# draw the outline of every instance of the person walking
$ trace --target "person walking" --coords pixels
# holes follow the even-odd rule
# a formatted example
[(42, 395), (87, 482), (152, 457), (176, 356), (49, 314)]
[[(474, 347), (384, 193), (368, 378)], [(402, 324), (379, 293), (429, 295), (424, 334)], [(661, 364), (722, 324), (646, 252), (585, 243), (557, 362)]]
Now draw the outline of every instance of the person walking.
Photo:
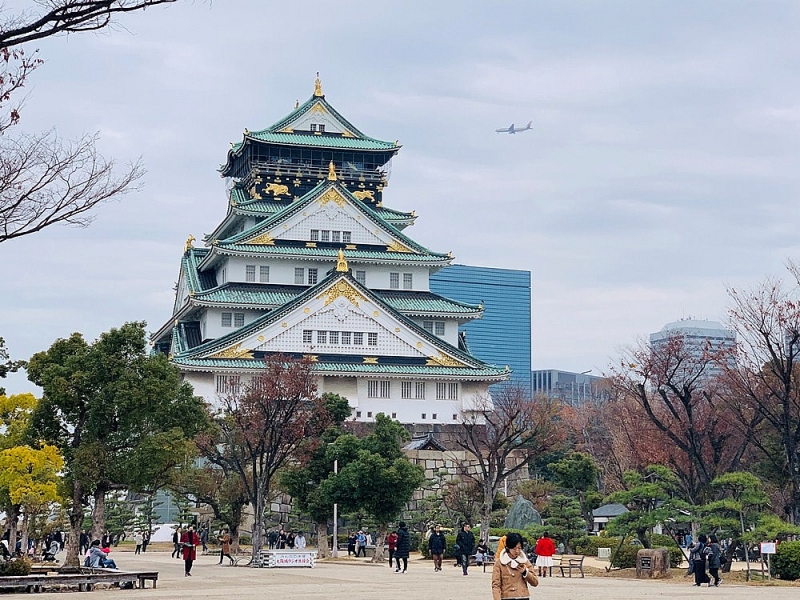
[(386, 539), (386, 543), (388, 547), (389, 558), (388, 560), (389, 564), (389, 568), (393, 567), (394, 556), (396, 551), (396, 546), (398, 537), (396, 531), (392, 531), (392, 532), (388, 534)]
[(705, 534), (699, 534), (697, 542), (691, 548), (689, 559), (692, 565), (695, 581), (694, 586), (701, 586), (705, 583), (710, 583), (710, 579), (706, 571), (706, 561), (705, 550), (708, 539)]
[(366, 550), (367, 540), (366, 535), (363, 530), (359, 530), (356, 536), (356, 552), (355, 556), (358, 557), (359, 553), (363, 552), (363, 556), (366, 557)]
[(199, 535), (201, 542), (202, 548), (202, 552), (205, 554), (208, 550), (207, 544), (209, 532), (208, 527), (208, 523), (200, 530)]
[(134, 533), (133, 538), (135, 546), (135, 554), (140, 554), (142, 547), (142, 533), (137, 529)]
[(506, 600), (515, 599), (520, 600), (529, 598), (528, 585), (538, 586), (538, 581), (533, 566), (523, 551), (523, 541), (521, 535), (517, 533), (508, 533), (505, 537), (505, 547), (497, 553), (492, 573), (492, 590), (493, 600)]
[(401, 522), (398, 524), (397, 537), (397, 546), (395, 552), (396, 568), (395, 572), (400, 572), (400, 562), (402, 558), (403, 564), (402, 573), (406, 573), (410, 551), (410, 536), (407, 528), (405, 522)]
[(462, 526), (460, 531), (457, 536), (456, 543), (459, 547), (459, 553), (461, 557), (461, 563), (464, 577), (468, 575), (468, 569), (470, 558), (474, 552), (475, 542), (475, 537), (471, 530), (471, 525), (465, 522)]
[(227, 528), (223, 528), (220, 536), (219, 537), (219, 541), (221, 545), (219, 564), (220, 566), (224, 557), (226, 557), (230, 560), (230, 564), (232, 567), (235, 563), (235, 561), (230, 553), (231, 549), (231, 537), (229, 533)]
[(180, 542), (182, 549), (182, 555), (185, 565), (185, 576), (191, 576), (192, 563), (196, 560), (196, 551), (197, 547), (200, 543), (200, 539), (193, 526), (189, 525), (186, 531), (181, 535)]
[[(721, 556), (722, 558), (722, 552), (716, 535), (711, 534), (709, 538), (709, 542), (704, 551), (705, 556), (708, 564), (708, 572), (714, 579), (713, 585), (717, 588), (722, 581), (719, 575), (719, 570), (722, 565)], [(711, 582), (708, 583), (709, 587), (711, 586)]]
[(556, 547), (554, 542), (549, 536), (549, 534), (546, 530), (537, 541), (535, 546), (536, 562), (536, 566), (540, 577), (546, 577), (553, 566), (552, 556), (556, 553)]
[(149, 529), (145, 530), (142, 534), (142, 553), (145, 553), (148, 545), (150, 542), (151, 537), (151, 533)]
[(171, 554), (171, 558), (181, 558), (181, 549), (180, 542), (182, 531), (180, 527), (176, 527), (174, 531), (172, 536), (173, 550)]
[(347, 542), (348, 557), (355, 554), (356, 550), (356, 534), (353, 532), (351, 532), (348, 537)]
[(295, 538), (295, 549), (302, 550), (306, 548), (306, 539), (302, 531), (299, 531)]
[(428, 548), (434, 563), (434, 571), (442, 571), (442, 561), (446, 546), (446, 540), (444, 535), (441, 531), (441, 526), (437, 523), (428, 540)]

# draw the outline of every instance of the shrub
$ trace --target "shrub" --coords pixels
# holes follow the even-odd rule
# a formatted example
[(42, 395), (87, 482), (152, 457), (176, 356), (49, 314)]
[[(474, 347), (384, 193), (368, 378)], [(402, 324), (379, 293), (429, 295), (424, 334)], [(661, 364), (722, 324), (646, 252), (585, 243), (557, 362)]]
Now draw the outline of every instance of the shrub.
[(800, 541), (791, 542), (787, 541), (779, 544), (777, 548), (777, 552), (773, 558), (772, 563), (772, 569), (779, 578), (785, 580), (796, 580), (800, 579)]
[(575, 554), (582, 554), (596, 557), (598, 553), (598, 548), (611, 548), (613, 552), (619, 544), (620, 538), (605, 536), (588, 536), (575, 541), (574, 548)]
[(241, 545), (245, 545), (247, 546), (252, 545), (252, 537), (248, 535), (240, 535), (239, 540), (239, 544)]
[(0, 575), (7, 576), (25, 576), (30, 575), (32, 563), (26, 558), (17, 558), (0, 564)]
[(616, 547), (612, 548), (611, 566), (622, 569), (636, 567), (636, 558), (638, 550), (643, 546), (630, 544), (626, 543), (615, 552)]
[(669, 552), (669, 560), (671, 569), (680, 567), (685, 558), (684, 554), (673, 538), (671, 536), (665, 535), (654, 534), (650, 536), (651, 548), (667, 548)]

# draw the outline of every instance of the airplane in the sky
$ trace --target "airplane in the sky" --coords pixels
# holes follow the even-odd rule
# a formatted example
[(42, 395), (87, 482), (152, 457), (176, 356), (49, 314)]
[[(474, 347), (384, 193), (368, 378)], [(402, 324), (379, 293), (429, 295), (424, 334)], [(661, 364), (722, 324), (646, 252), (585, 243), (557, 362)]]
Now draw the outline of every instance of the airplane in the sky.
[(504, 133), (515, 134), (519, 132), (523, 132), (531, 129), (532, 121), (529, 121), (526, 127), (522, 128), (515, 128), (513, 123), (507, 128), (496, 129), (496, 133)]

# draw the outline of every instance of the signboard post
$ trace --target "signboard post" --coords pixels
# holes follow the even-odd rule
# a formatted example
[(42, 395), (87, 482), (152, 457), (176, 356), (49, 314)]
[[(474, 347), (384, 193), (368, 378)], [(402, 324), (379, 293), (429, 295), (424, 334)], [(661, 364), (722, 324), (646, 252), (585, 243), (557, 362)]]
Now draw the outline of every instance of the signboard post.
[(772, 580), (771, 579), (770, 559), (770, 555), (775, 554), (776, 552), (776, 544), (773, 542), (762, 542), (760, 545), (760, 549), (762, 565), (762, 579), (763, 581), (764, 559), (764, 555), (768, 556), (767, 557), (767, 569), (768, 579)]

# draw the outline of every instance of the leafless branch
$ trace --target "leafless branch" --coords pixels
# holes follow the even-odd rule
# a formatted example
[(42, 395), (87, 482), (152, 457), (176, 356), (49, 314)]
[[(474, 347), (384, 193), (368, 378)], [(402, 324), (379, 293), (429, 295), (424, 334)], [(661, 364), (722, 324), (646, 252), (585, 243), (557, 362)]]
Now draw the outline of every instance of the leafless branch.
[(0, 242), (30, 234), (57, 223), (86, 226), (92, 221), (91, 210), (99, 204), (137, 189), (137, 183), (145, 173), (140, 161), (129, 166), (120, 175), (115, 172), (113, 160), (105, 160), (97, 151), (95, 144), (97, 136), (85, 136), (75, 142), (62, 141), (54, 131), (38, 135), (21, 135), (15, 138), (0, 136)]

